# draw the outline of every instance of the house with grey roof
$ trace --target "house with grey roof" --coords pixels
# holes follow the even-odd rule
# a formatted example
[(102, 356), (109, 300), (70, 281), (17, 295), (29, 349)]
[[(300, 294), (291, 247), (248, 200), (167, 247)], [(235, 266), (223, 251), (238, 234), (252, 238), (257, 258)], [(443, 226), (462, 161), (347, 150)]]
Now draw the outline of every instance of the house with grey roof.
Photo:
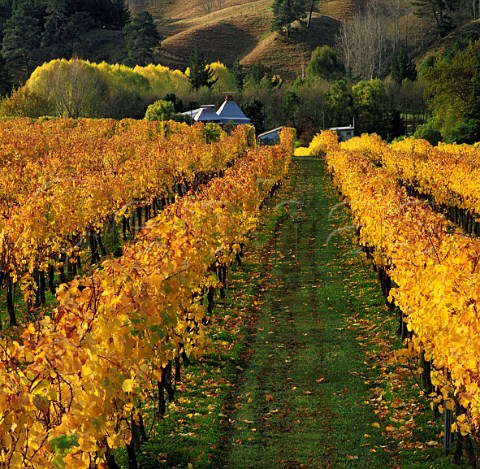
[(196, 109), (182, 113), (191, 117), (195, 122), (213, 122), (221, 125), (228, 124), (240, 125), (241, 124), (250, 124), (251, 122), (249, 118), (247, 118), (236, 102), (231, 94), (227, 94), (225, 100), (217, 111), (215, 113), (215, 105), (204, 105), (197, 109)]
[(194, 121), (199, 122), (211, 122), (220, 123), (221, 120), (215, 111), (215, 105), (202, 105), (195, 113), (196, 116), (192, 117)]
[(237, 125), (242, 124), (250, 124), (250, 119), (246, 117), (243, 112), (235, 101), (232, 95), (227, 94), (223, 103), (218, 110), (217, 114), (221, 119), (221, 123), (229, 123)]

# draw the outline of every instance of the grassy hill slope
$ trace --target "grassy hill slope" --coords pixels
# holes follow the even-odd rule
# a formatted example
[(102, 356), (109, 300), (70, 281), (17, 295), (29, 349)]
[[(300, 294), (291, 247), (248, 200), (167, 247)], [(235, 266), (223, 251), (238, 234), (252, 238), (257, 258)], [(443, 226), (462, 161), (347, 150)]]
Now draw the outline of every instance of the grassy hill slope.
[[(230, 67), (238, 58), (245, 66), (259, 62), (286, 78), (294, 79), (303, 73), (310, 59), (311, 53), (317, 46), (334, 44), (336, 34), (342, 24), (365, 6), (367, 0), (324, 0), (319, 2), (309, 28), (298, 28), (293, 30), (289, 38), (271, 30), (273, 0), (191, 0), (186, 7), (182, 0), (127, 0), (132, 13), (147, 10), (153, 15), (163, 38), (158, 60), (163, 64), (175, 68), (184, 69), (194, 46), (198, 46), (209, 61), (220, 61)], [(418, 19), (411, 10), (406, 11), (411, 5), (409, 1), (404, 0), (405, 11), (399, 26), (400, 31), (408, 35), (409, 46), (415, 45), (415, 61), (421, 59), (426, 51), (440, 48), (467, 30), (479, 30), (478, 21), (459, 28), (442, 40), (432, 36), (428, 39), (425, 32), (432, 28), (432, 24)], [(124, 41), (121, 31), (98, 30), (89, 34), (87, 52), (83, 55), (94, 61), (105, 60), (109, 62), (121, 61), (124, 56)], [(213, 5), (211, 11), (207, 11), (206, 3)]]
[(319, 45), (332, 44), (341, 21), (349, 17), (363, 5), (364, 1), (344, 0), (330, 0), (322, 3), (321, 11), (315, 13), (309, 29), (300, 29), (292, 33), (290, 38), (270, 31), (272, 19), (272, 0), (222, 0), (222, 9), (218, 9), (219, 0), (213, 0), (213, 9), (208, 13), (205, 0), (192, 0), (187, 9), (182, 1), (176, 0), (131, 0), (129, 4), (132, 12), (147, 10), (153, 15), (164, 38), (160, 53), (160, 59), (163, 64), (181, 68), (185, 66), (192, 49), (196, 45), (202, 50), (210, 61), (219, 60), (230, 67), (237, 58), (246, 65), (259, 61), (275, 70), (292, 78), (301, 74), (309, 60), (312, 50)]
[(195, 17), (177, 20), (164, 18), (159, 25), (161, 33), (165, 30), (171, 34), (162, 42), (161, 55), (162, 59), (174, 60), (175, 65), (184, 65), (195, 44), (203, 51), (209, 60), (220, 60), (230, 66), (237, 58), (241, 59), (255, 48), (260, 40), (265, 36), (270, 34), (270, 26), (272, 18), (270, 7), (271, 0), (260, 0), (251, 2), (245, 2), (241, 5), (234, 5), (215, 12)]

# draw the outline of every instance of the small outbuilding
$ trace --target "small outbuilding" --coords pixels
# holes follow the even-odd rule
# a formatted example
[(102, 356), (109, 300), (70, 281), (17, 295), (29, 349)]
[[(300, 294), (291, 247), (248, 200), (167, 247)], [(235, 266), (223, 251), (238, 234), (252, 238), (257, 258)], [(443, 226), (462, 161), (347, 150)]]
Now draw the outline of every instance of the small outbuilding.
[(344, 141), (354, 137), (354, 126), (345, 126), (341, 127), (332, 127), (328, 130), (331, 130), (336, 131), (339, 136), (341, 141)]
[(280, 141), (280, 133), (282, 129), (282, 127), (278, 127), (278, 128), (273, 129), (260, 134), (257, 137), (258, 143), (261, 145), (275, 145), (279, 143)]

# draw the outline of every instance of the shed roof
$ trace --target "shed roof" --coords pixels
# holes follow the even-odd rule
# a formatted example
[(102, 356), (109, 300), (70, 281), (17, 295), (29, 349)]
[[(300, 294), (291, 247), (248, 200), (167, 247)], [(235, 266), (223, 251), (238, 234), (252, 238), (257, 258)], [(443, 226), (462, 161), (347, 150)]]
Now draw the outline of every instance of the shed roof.
[(350, 130), (354, 130), (354, 127), (352, 126), (343, 126), (339, 127), (330, 127), (329, 130), (342, 131)]
[(259, 134), (257, 138), (266, 137), (272, 135), (278, 135), (283, 128), (284, 127), (278, 127)]

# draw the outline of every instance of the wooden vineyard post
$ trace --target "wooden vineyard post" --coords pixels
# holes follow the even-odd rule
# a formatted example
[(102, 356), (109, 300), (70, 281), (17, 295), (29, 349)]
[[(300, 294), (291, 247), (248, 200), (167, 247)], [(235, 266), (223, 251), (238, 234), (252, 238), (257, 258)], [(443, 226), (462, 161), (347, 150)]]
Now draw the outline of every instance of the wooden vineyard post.
[(447, 454), (451, 451), (452, 441), (453, 441), (453, 437), (451, 429), (453, 422), (453, 414), (452, 410), (447, 409), (444, 402), (444, 440), (443, 447)]

